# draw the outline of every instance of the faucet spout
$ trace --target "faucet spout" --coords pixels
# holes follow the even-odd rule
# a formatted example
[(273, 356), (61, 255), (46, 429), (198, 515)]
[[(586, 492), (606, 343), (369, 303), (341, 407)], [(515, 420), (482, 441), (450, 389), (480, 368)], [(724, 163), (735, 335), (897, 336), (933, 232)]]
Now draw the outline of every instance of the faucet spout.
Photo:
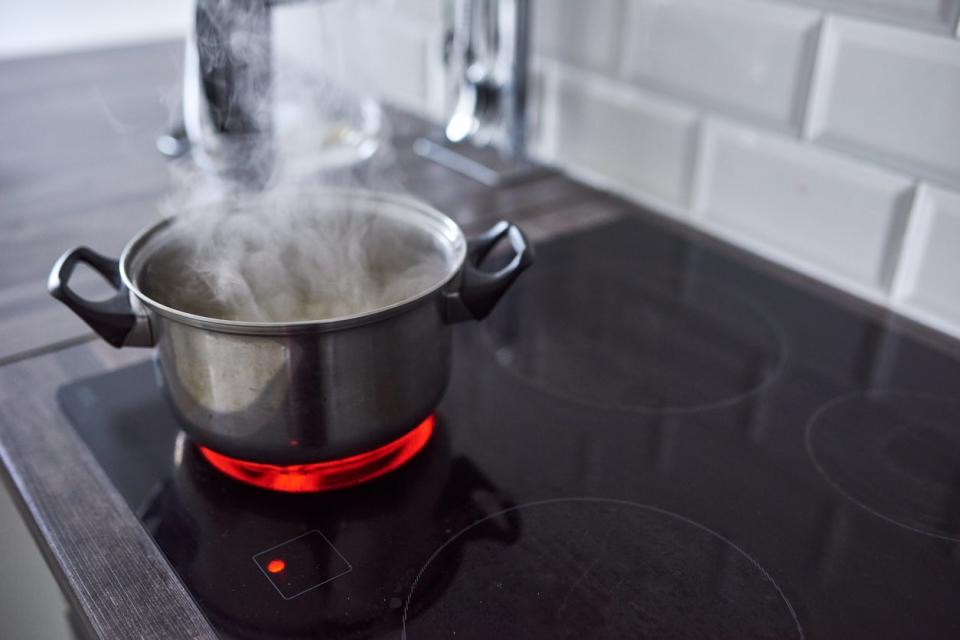
[(196, 0), (194, 27), (188, 37), (185, 60), (184, 89), (184, 129), (192, 147), (198, 150), (198, 159), (219, 173), (245, 182), (266, 180), (272, 163), (271, 135), (273, 127), (272, 117), (270, 8), (266, 0)]

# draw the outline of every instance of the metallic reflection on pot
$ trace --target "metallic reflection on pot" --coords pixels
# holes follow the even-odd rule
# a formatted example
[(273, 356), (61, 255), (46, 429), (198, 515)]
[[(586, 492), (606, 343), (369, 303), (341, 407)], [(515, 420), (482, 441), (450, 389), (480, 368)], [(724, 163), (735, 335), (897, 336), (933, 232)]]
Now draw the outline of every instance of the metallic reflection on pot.
[[(379, 257), (375, 272), (401, 276), (421, 261), (417, 257), (421, 250), (445, 256), (430, 286), (404, 299), (352, 315), (280, 322), (233, 320), (231, 314), (207, 316), (191, 304), (183, 309), (177, 297), (156, 299), (159, 291), (150, 286), (152, 264), (169, 265), (167, 247), (175, 221), (165, 220), (145, 230), (130, 241), (117, 261), (80, 246), (67, 252), (53, 265), (47, 285), (52, 296), (64, 303), (112, 346), (156, 346), (166, 393), (185, 431), (210, 449), (234, 458), (270, 464), (301, 464), (336, 459), (368, 451), (395, 440), (428, 416), (444, 393), (450, 373), (452, 323), (485, 318), (518, 277), (534, 261), (534, 251), (517, 225), (501, 220), (485, 232), (468, 240), (454, 221), (432, 207), (411, 198), (371, 191), (327, 188), (313, 192), (316, 204), (310, 211), (320, 218), (339, 210), (391, 223), (366, 225), (367, 235), (352, 239)], [(79, 263), (95, 268), (117, 291), (107, 302), (84, 299), (68, 286)], [(501, 242), (511, 248), (509, 264), (490, 272), (483, 263)], [(401, 250), (379, 251), (396, 244), (397, 236), (387, 231), (401, 227), (423, 240)], [(290, 286), (281, 278), (275, 288)], [(173, 277), (171, 281), (181, 285), (185, 278)], [(413, 255), (399, 259), (409, 247)]]

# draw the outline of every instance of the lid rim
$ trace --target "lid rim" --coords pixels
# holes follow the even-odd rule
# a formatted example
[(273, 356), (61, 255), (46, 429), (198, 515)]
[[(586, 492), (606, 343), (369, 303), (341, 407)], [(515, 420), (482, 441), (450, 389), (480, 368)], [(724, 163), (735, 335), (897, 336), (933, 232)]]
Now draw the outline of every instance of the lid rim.
[(453, 258), (445, 275), (429, 288), (395, 303), (355, 314), (322, 319), (281, 322), (270, 322), (231, 320), (195, 314), (161, 303), (144, 293), (136, 283), (138, 273), (133, 271), (132, 264), (151, 239), (171, 226), (178, 218), (174, 215), (140, 231), (126, 245), (119, 260), (121, 279), (136, 300), (149, 310), (174, 322), (218, 332), (245, 335), (275, 335), (329, 332), (367, 325), (397, 316), (426, 301), (449, 286), (459, 276), (466, 258), (466, 239), (460, 227), (449, 217), (427, 204), (408, 196), (363, 190), (341, 189), (323, 189), (326, 194), (372, 204), (386, 204), (404, 208), (413, 213), (427, 218), (449, 232), (449, 236), (425, 225), (417, 225), (435, 238), (452, 246)]

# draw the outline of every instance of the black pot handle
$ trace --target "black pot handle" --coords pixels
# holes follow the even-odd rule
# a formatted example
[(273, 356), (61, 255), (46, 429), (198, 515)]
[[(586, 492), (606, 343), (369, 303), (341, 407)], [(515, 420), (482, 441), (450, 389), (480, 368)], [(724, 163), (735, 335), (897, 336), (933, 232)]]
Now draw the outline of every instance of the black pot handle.
[[(64, 253), (54, 265), (48, 279), (47, 287), (50, 294), (73, 311), (104, 340), (115, 347), (133, 344), (128, 339), (139, 324), (149, 330), (147, 317), (136, 315), (131, 304), (127, 287), (123, 284), (119, 267), (119, 261), (106, 257), (86, 247), (78, 247)], [(78, 263), (87, 264), (103, 277), (116, 291), (116, 295), (104, 301), (91, 301), (81, 297), (69, 287), (69, 281)], [(143, 346), (149, 345), (151, 341), (149, 337), (139, 343)]]
[[(448, 322), (458, 322), (470, 319), (480, 320), (487, 316), (520, 274), (534, 262), (534, 249), (518, 226), (503, 219), (486, 231), (467, 240), (467, 251), (459, 290), (447, 295), (446, 317)], [(484, 260), (503, 237), (508, 239), (514, 254), (509, 263), (497, 271), (491, 272), (480, 269)]]

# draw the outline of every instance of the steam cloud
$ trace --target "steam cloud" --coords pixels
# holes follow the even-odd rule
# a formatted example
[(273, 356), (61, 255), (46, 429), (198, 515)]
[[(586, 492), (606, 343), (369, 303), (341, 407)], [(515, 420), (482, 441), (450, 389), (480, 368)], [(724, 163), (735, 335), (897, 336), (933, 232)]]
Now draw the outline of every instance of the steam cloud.
[[(162, 209), (175, 220), (153, 245), (139, 286), (151, 297), (168, 306), (207, 317), (254, 322), (286, 322), (329, 319), (365, 313), (410, 298), (439, 283), (450, 271), (449, 249), (424, 230), (396, 216), (382, 215), (368, 204), (332, 188), (374, 188), (379, 191), (401, 192), (402, 179), (396, 171), (377, 105), (312, 70), (286, 61), (273, 67), (272, 92), (256, 77), (211, 89), (233, 91), (228, 104), (240, 106), (240, 112), (225, 115), (226, 131), (260, 133), (233, 137), (243, 143), (225, 150), (242, 157), (227, 157), (244, 171), (226, 176), (198, 168), (194, 157), (173, 166), (174, 191)], [(205, 52), (199, 63), (249, 69), (261, 63), (266, 44), (258, 39), (259, 3), (246, 0), (204, 0), (200, 6), (208, 13), (205, 28), (197, 30), (197, 48)], [(342, 168), (352, 160), (366, 160), (360, 165)]]

